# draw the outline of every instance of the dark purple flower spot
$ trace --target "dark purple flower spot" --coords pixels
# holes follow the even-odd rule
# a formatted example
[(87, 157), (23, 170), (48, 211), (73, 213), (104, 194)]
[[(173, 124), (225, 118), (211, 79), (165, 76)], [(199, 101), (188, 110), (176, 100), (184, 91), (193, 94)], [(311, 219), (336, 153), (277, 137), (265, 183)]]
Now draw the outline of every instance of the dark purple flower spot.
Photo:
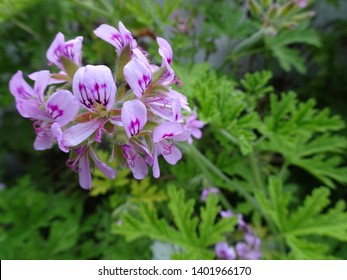
[(164, 145), (163, 148), (164, 149), (162, 153), (165, 155), (170, 155), (172, 152), (172, 148), (175, 146), (172, 144), (167, 144), (169, 145)]
[(25, 98), (31, 97), (29, 96), (31, 95), (27, 92), (25, 90), (23, 86), (19, 86), (18, 88), (17, 86), (17, 91), (20, 97)]
[(128, 128), (131, 135), (132, 136), (133, 136), (139, 133), (140, 131), (140, 123), (138, 119), (137, 120), (137, 117), (135, 121), (131, 121), (130, 126)]
[(112, 34), (111, 39), (117, 41), (121, 41), (121, 37), (120, 34)]
[(59, 117), (63, 115), (64, 110), (59, 109), (58, 105), (50, 105), (52, 104), (48, 105), (48, 110), (50, 114), (53, 118), (55, 120)]
[(128, 145), (122, 145), (122, 148), (124, 157), (126, 160), (129, 167), (135, 167), (135, 161), (137, 157), (138, 153), (134, 150), (133, 150), (132, 146)]
[(162, 137), (162, 139), (169, 137), (173, 137), (175, 135), (172, 133), (165, 133)]

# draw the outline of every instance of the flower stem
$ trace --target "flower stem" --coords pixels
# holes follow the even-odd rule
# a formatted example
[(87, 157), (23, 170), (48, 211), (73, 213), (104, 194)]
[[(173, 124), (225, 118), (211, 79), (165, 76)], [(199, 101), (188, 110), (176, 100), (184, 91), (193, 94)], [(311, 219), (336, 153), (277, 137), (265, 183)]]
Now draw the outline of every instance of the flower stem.
[(251, 167), (252, 172), (255, 179), (256, 184), (258, 189), (261, 190), (266, 196), (266, 190), (265, 190), (263, 182), (261, 176), (257, 160), (254, 152), (253, 152), (249, 154), (249, 160)]
[(233, 49), (232, 54), (235, 55), (245, 49), (251, 46), (257, 42), (263, 37), (264, 33), (263, 29), (259, 29), (259, 30), (246, 39), (238, 43)]

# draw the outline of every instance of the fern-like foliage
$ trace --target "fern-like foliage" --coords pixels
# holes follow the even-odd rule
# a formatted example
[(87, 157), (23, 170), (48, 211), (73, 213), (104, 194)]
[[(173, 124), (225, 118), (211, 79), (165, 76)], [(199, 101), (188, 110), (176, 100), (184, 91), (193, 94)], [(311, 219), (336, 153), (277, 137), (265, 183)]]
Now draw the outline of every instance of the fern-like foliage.
[(277, 36), (269, 36), (264, 39), (266, 47), (270, 50), (274, 57), (278, 59), (280, 66), (287, 72), (293, 69), (297, 70), (299, 73), (304, 74), (306, 73), (307, 69), (305, 65), (305, 61), (301, 55), (300, 50), (290, 47), (294, 44), (299, 44), (312, 46), (316, 47), (320, 47), (321, 43), (318, 35), (316, 31), (312, 29), (307, 29), (307, 26), (302, 26), (304, 27), (292, 30), (287, 30), (283, 31)]
[[(333, 258), (329, 254), (329, 247), (325, 242), (321, 242), (319, 238), (331, 238), (343, 241), (347, 241), (347, 214), (345, 202), (341, 200), (337, 202), (335, 206), (331, 208), (329, 199), (330, 191), (328, 188), (324, 187), (317, 188), (312, 191), (311, 195), (307, 195), (302, 206), (292, 209), (291, 204), (293, 194), (284, 188), (281, 179), (272, 176), (269, 180), (268, 198), (264, 193), (258, 192), (256, 196), (266, 214), (274, 223), (283, 236), (287, 245), (290, 249), (290, 255), (296, 259), (322, 259)], [(330, 208), (326, 211), (328, 205)]]
[(271, 95), (270, 100), (270, 111), (264, 119), (263, 125), (259, 127), (261, 132), (265, 137), (259, 144), (260, 150), (280, 153), (284, 157), (288, 164), (297, 166), (312, 174), (326, 185), (333, 188), (335, 185), (334, 181), (347, 184), (347, 167), (341, 166), (343, 160), (339, 155), (347, 146), (347, 139), (334, 133), (344, 128), (344, 123), (339, 116), (331, 116), (330, 111), (326, 109), (321, 110), (317, 109), (315, 100), (311, 99), (305, 102), (299, 102), (297, 96), (293, 91), (279, 96)]
[(236, 221), (235, 219), (217, 219), (220, 209), (218, 205), (218, 199), (214, 196), (209, 196), (204, 207), (200, 207), (200, 217), (196, 216), (194, 209), (195, 203), (194, 199), (185, 200), (183, 190), (172, 187), (168, 187), (168, 197), (169, 201), (168, 206), (172, 220), (173, 225), (166, 219), (160, 218), (157, 210), (143, 203), (136, 214), (126, 213), (122, 216), (122, 225), (114, 225), (113, 232), (119, 234), (124, 235), (128, 242), (141, 237), (147, 237), (164, 242), (176, 244), (181, 248), (181, 252), (171, 257), (178, 259), (210, 259), (214, 257), (214, 253), (211, 246), (220, 241), (224, 240), (224, 233), (232, 231)]

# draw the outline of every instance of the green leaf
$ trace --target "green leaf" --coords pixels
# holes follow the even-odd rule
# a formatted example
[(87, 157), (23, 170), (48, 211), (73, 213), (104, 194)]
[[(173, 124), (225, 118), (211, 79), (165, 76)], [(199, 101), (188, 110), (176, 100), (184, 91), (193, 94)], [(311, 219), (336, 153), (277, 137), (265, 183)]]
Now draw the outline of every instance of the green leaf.
[(149, 207), (147, 204), (142, 204), (136, 214), (125, 213), (122, 217), (122, 225), (118, 225), (114, 226), (113, 231), (118, 234), (124, 235), (128, 241), (142, 237), (147, 237), (164, 242), (176, 244), (182, 248), (184, 252), (176, 254), (172, 257), (177, 259), (208, 259), (213, 258), (214, 254), (209, 247), (217, 242), (224, 240), (224, 233), (232, 231), (236, 223), (236, 219), (221, 219), (216, 222), (216, 219), (219, 214), (220, 209), (217, 198), (210, 195), (206, 202), (206, 206), (200, 209), (200, 220), (196, 214), (194, 209), (195, 201), (191, 199), (186, 202), (183, 190), (178, 190), (172, 186), (168, 190), (169, 205), (168, 206), (174, 222), (175, 226), (172, 226), (170, 221), (158, 217), (157, 209)]
[(264, 119), (264, 124), (259, 126), (259, 131), (265, 136), (258, 144), (257, 148), (263, 151), (279, 153), (285, 158), (286, 163), (297, 166), (304, 169), (323, 182), (327, 186), (334, 187), (334, 181), (342, 183), (347, 183), (347, 169), (342, 166), (342, 160), (340, 155), (344, 150), (347, 145), (347, 141), (345, 137), (333, 134), (334, 131), (338, 131), (344, 127), (344, 123), (339, 116), (331, 116), (329, 109), (324, 109), (320, 110), (316, 108), (316, 103), (314, 99), (310, 99), (305, 102), (299, 102), (295, 93), (289, 92), (278, 97), (274, 95), (270, 95), (270, 111)]
[(166, 196), (163, 190), (158, 190), (158, 187), (150, 184), (150, 180), (148, 176), (146, 178), (140, 181), (134, 180), (132, 180), (131, 185), (131, 194), (130, 201), (134, 203), (137, 203), (142, 202), (148, 204), (152, 207), (154, 202), (160, 202), (166, 200)]
[(287, 72), (291, 71), (293, 68), (297, 70), (300, 74), (305, 74), (307, 70), (305, 66), (305, 64), (303, 58), (301, 58), (298, 50), (290, 49), (286, 47), (280, 46), (272, 46), (271, 50), (272, 50), (273, 55), (277, 58), (279, 62), (281, 67)]
[(265, 194), (260, 191), (256, 192), (256, 199), (257, 199), (268, 216), (274, 221), (278, 228), (282, 229), (287, 222), (288, 212), (288, 206), (291, 199), (290, 193), (284, 192), (282, 182), (279, 178), (273, 176), (269, 178), (269, 198), (267, 198)]
[(116, 73), (115, 75), (117, 83), (124, 81), (124, 75), (123, 73), (124, 67), (130, 60), (130, 45), (128, 44), (123, 48), (121, 53), (117, 59), (116, 66)]
[(290, 203), (292, 194), (285, 191), (280, 179), (272, 176), (269, 180), (269, 196), (257, 191), (256, 197), (266, 214), (275, 224), (278, 230), (283, 236), (287, 244), (291, 249), (291, 253), (298, 259), (323, 259), (330, 258), (329, 253), (329, 247), (322, 241), (327, 237), (343, 241), (347, 241), (347, 215), (345, 202), (341, 200), (336, 203), (335, 207), (331, 207), (326, 212), (326, 209), (330, 204), (329, 196), (331, 191), (325, 187), (314, 189), (311, 195), (307, 195), (302, 206), (292, 210)]
[(67, 74), (68, 74), (71, 79), (73, 79), (74, 75), (79, 68), (79, 66), (69, 59), (63, 56), (60, 56), (61, 61)]

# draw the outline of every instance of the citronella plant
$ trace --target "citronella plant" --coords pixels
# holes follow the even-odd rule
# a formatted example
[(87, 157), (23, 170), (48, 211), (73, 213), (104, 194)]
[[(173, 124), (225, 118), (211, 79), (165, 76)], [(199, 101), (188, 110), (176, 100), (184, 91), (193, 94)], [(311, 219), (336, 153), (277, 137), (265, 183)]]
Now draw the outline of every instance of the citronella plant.
[(114, 46), (117, 56), (116, 69), (114, 74), (106, 65), (90, 65), (82, 66), (82, 36), (66, 41), (62, 33), (58, 33), (46, 53), (49, 64), (55, 64), (61, 72), (54, 73), (44, 70), (28, 75), (34, 82), (33, 87), (23, 79), (23, 73), (19, 70), (12, 78), (9, 84), (11, 93), (15, 97), (17, 109), (21, 116), (33, 120), (36, 136), (33, 147), (37, 150), (46, 150), (57, 144), (62, 151), (71, 154), (66, 164), (79, 174), (80, 187), (88, 190), (93, 186), (90, 171), (90, 160), (110, 179), (115, 178), (117, 172), (97, 157), (97, 146), (106, 142), (110, 145), (110, 158), (131, 169), (136, 179), (143, 179), (148, 173), (148, 166), (153, 167), (153, 176), (157, 179), (160, 175), (158, 158), (161, 154), (169, 164), (176, 164), (183, 156), (174, 143), (182, 141), (192, 142), (192, 137), (200, 138), (203, 123), (197, 119), (196, 111), (192, 112), (184, 95), (172, 89), (172, 85), (179, 82), (171, 66), (173, 54), (170, 44), (164, 38), (158, 37), (159, 53), (162, 58), (161, 66), (151, 64), (147, 58), (147, 53), (137, 46), (137, 42), (123, 24), (119, 21), (119, 30), (105, 23), (94, 31), (95, 35)]

